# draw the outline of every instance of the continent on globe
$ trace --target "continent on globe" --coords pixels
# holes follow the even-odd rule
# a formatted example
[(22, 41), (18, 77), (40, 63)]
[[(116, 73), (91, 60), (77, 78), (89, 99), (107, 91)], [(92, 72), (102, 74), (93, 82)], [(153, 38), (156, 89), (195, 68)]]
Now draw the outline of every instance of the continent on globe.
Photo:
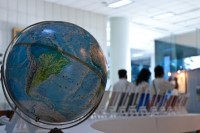
[[(32, 73), (31, 70), (32, 70), (36, 71), (27, 79), (29, 84), (27, 84), (27, 89), (26, 87), (27, 93), (28, 94), (30, 94), (31, 89), (37, 88), (38, 85), (42, 82), (46, 80), (51, 76), (55, 74), (56, 74), (60, 73), (64, 66), (67, 65), (68, 61), (67, 58), (63, 57), (61, 53), (56, 52), (53, 52), (49, 53), (44, 53), (39, 56), (39, 59), (35, 59), (34, 61), (30, 61), (32, 64), (32, 62), (36, 62), (36, 66), (38, 67), (33, 68), (29, 67), (30, 73)], [(30, 66), (32, 66), (31, 63)], [(33, 79), (32, 80), (32, 81), (29, 80)]]

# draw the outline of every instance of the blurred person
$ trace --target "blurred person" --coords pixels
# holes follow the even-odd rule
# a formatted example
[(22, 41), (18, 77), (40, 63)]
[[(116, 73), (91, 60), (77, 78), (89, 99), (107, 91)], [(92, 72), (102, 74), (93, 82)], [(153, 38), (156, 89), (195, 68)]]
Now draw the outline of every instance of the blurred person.
[(178, 78), (175, 76), (176, 77), (170, 76), (168, 80), (170, 82), (174, 85), (175, 89), (178, 89), (179, 87), (178, 82)]
[(155, 78), (152, 82), (152, 90), (154, 94), (160, 93), (158, 94), (164, 94), (169, 90), (174, 90), (175, 88), (175, 86), (173, 84), (166, 80), (164, 80), (164, 70), (162, 66), (159, 65), (154, 68)]
[(151, 75), (151, 71), (150, 73), (149, 69), (145, 68), (143, 68), (139, 73), (136, 80), (136, 84), (137, 92), (143, 92), (147, 91), (150, 87), (149, 86), (149, 80)]
[(127, 80), (127, 71), (125, 69), (122, 69), (118, 70), (119, 81), (115, 83), (113, 87), (113, 91), (127, 92), (131, 92), (135, 91), (134, 88), (135, 88), (134, 84), (128, 81)]

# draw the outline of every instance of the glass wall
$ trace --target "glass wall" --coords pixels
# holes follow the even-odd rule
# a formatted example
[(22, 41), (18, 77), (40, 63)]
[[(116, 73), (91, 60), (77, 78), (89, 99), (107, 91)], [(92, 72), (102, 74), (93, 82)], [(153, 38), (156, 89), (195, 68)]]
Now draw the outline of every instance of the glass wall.
[(164, 66), (165, 70), (165, 78), (167, 79), (170, 77), (176, 77), (178, 82), (178, 91), (181, 93), (186, 93), (189, 97), (187, 108), (189, 113), (199, 113), (200, 111), (200, 104), (199, 100), (200, 84), (200, 52), (200, 30), (196, 28), (196, 30), (189, 32), (176, 35), (171, 35), (163, 38), (157, 39), (155, 41), (155, 64)]
[(200, 68), (200, 63), (199, 65), (200, 60), (199, 51), (200, 51), (199, 42), (199, 38), (200, 36), (198, 28), (197, 30), (189, 32), (176, 35), (171, 35), (163, 38), (157, 39), (155, 41), (155, 65), (160, 65), (164, 67), (165, 73), (165, 79), (167, 80), (172, 77), (176, 77), (178, 78), (179, 86), (179, 92), (183, 93), (187, 92), (187, 81), (186, 83), (187, 77), (187, 72), (191, 70)]
[[(155, 64), (157, 65), (161, 65), (165, 67), (167, 73), (170, 72), (175, 72), (179, 70), (189, 70), (195, 68), (194, 66), (193, 68), (193, 64), (200, 64), (197, 62), (198, 57), (195, 58), (197, 59), (192, 59), (199, 55), (199, 37), (200, 34), (199, 33), (197, 29), (196, 31), (177, 35), (171, 35), (171, 36), (155, 40)], [(189, 60), (190, 58), (190, 62)]]

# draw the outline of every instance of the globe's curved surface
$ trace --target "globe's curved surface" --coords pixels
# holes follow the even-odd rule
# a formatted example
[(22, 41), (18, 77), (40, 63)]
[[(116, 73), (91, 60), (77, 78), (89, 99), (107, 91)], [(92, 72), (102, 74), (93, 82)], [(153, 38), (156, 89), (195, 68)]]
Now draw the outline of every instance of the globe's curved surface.
[(105, 58), (101, 49), (98, 43), (90, 33), (78, 26), (67, 22), (48, 21), (46, 22), (41, 22), (33, 25), (23, 30), (21, 34), (12, 41), (7, 50), (4, 58), (3, 67), (3, 81), (4, 87), (15, 105), (25, 114), (29, 117), (40, 122), (48, 124), (52, 123), (57, 124), (73, 123), (75, 121), (85, 116), (89, 113), (93, 112), (100, 101), (103, 94), (107, 79), (107, 71)]

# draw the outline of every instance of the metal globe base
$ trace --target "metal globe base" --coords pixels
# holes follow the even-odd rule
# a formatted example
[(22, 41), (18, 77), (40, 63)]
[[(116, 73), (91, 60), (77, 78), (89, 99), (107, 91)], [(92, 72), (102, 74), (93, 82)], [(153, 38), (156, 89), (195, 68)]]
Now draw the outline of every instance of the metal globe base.
[(61, 131), (63, 130), (56, 128), (53, 129), (49, 131), (51, 132), (47, 132), (50, 133), (65, 133)]

